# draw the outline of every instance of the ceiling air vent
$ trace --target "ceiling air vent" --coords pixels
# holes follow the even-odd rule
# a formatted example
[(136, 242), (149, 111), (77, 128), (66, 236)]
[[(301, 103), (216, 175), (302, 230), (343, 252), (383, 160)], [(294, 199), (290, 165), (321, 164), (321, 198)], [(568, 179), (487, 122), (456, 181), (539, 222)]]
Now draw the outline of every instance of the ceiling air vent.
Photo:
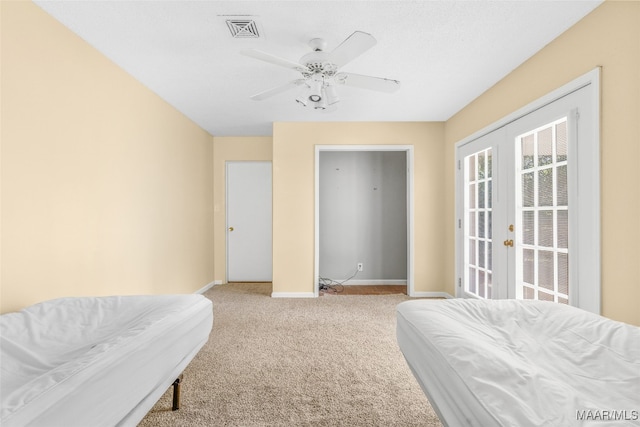
[(231, 33), (232, 37), (237, 38), (258, 38), (260, 37), (257, 26), (254, 20), (249, 20), (245, 19), (243, 20), (235, 19), (233, 20), (226, 20), (227, 25)]

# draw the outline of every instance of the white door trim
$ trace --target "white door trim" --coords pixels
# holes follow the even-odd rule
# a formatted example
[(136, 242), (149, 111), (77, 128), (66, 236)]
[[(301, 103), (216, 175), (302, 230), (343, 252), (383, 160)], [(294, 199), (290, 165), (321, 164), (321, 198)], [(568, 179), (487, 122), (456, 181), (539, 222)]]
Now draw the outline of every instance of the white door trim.
[(395, 151), (406, 152), (407, 158), (407, 198), (407, 294), (414, 297), (414, 202), (413, 198), (414, 174), (414, 162), (413, 145), (315, 145), (315, 187), (314, 191), (315, 195), (314, 212), (314, 276), (313, 281), (314, 291), (313, 293), (315, 297), (319, 297), (319, 238), (320, 234), (319, 225), (319, 193), (320, 187), (319, 164), (321, 151), (370, 151), (374, 152)]

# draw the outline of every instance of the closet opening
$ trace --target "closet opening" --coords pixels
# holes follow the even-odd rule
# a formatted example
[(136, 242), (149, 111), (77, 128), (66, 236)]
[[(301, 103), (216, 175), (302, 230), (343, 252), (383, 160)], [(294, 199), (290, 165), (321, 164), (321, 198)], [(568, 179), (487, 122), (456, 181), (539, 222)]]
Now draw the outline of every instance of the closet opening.
[(402, 291), (411, 296), (413, 292), (413, 146), (377, 145), (340, 146), (324, 145), (315, 147), (315, 243), (314, 294), (329, 293), (367, 293), (381, 294)]

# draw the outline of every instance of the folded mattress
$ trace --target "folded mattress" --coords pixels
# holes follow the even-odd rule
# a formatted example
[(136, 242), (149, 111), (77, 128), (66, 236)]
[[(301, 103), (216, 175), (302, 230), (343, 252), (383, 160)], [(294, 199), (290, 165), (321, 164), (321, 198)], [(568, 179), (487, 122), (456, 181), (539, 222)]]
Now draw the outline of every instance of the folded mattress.
[(415, 376), (445, 426), (554, 426), (595, 425), (640, 426), (640, 328), (611, 320), (567, 305), (540, 301), (454, 299), (450, 300), (418, 300), (401, 303), (397, 308), (397, 338), (399, 346)]
[(3, 427), (18, 426), (99, 426), (135, 425), (146, 413), (173, 382), (208, 339), (212, 327), (213, 315), (211, 301), (200, 295), (123, 296), (84, 298), (62, 298), (37, 304), (20, 311), (0, 316), (0, 423)]

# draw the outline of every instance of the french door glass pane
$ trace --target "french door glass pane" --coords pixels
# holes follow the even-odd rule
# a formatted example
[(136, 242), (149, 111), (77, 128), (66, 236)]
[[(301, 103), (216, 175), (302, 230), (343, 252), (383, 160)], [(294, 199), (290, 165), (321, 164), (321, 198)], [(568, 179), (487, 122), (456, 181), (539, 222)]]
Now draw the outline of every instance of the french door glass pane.
[(492, 200), (492, 152), (490, 148), (473, 154), (464, 158), (465, 172), (465, 197), (464, 216), (467, 220), (465, 227), (465, 267), (464, 271), (467, 276), (464, 281), (466, 292), (470, 293), (482, 298), (492, 298)]
[(567, 164), (569, 160), (567, 146), (567, 118), (565, 117), (519, 136), (515, 140), (520, 159), (517, 163), (520, 167), (517, 173), (516, 197), (517, 203), (516, 212), (518, 235), (516, 243), (516, 297), (523, 299), (534, 299), (568, 303), (568, 267), (569, 259), (568, 234)]

